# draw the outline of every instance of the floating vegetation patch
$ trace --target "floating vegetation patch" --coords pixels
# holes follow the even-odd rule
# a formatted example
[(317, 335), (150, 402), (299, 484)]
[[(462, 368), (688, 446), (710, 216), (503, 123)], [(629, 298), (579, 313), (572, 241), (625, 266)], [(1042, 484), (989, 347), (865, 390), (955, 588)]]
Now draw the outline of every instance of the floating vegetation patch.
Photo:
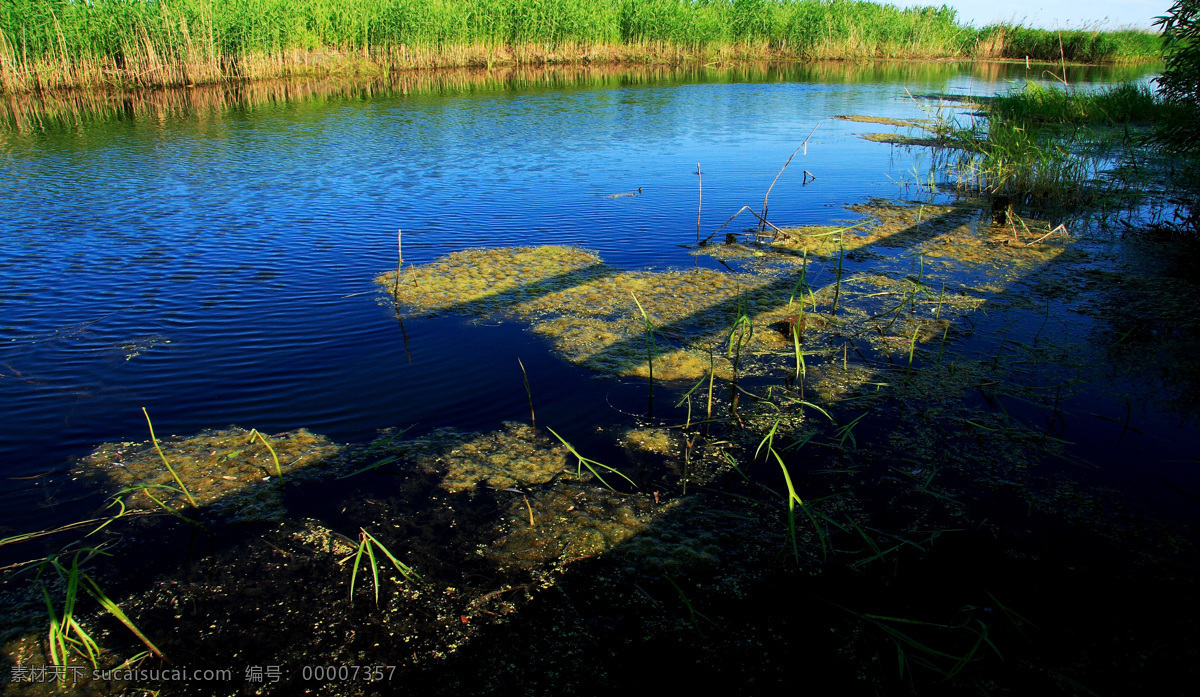
[(580, 483), (564, 482), (524, 499), (515, 499), (509, 506), (497, 538), (488, 548), (487, 557), (502, 567), (533, 567), (551, 562), (566, 563), (599, 555), (624, 542), (643, 530), (654, 518), (670, 508), (669, 504), (655, 509), (642, 497), (625, 497), (595, 486)]
[(906, 146), (937, 147), (943, 145), (943, 141), (937, 138), (927, 137), (918, 137), (898, 134), (880, 133), (867, 133), (859, 135), (861, 138), (873, 142)]
[[(689, 379), (705, 374), (710, 368), (709, 349), (724, 340), (724, 331), (741, 297), (749, 307), (781, 302), (786, 291), (770, 275), (723, 273), (706, 269), (659, 272), (614, 272), (592, 253), (565, 247), (472, 250), (456, 253), (423, 267), (402, 272), (397, 299), (404, 305), (422, 313), (511, 314), (531, 321), (535, 332), (547, 336), (568, 360), (601, 372), (632, 376), (648, 376), (649, 366), (645, 345), (645, 321), (633, 299), (636, 294), (656, 328), (660, 353), (654, 357), (654, 377), (664, 380)], [(384, 288), (395, 290), (394, 271), (376, 279)]]
[[(728, 378), (736, 372), (766, 370), (759, 359), (790, 350), (806, 351), (814, 337), (861, 336), (881, 324), (867, 340), (891, 352), (911, 348), (915, 328), (910, 324), (921, 311), (940, 321), (942, 309), (971, 311), (1021, 273), (1061, 255), (1064, 247), (1044, 242), (1050, 225), (1005, 213), (1007, 225), (998, 225), (978, 201), (942, 205), (875, 200), (847, 208), (862, 217), (845, 225), (786, 229), (756, 243), (703, 246), (696, 252), (743, 265), (745, 271), (721, 272), (709, 269), (617, 272), (592, 253), (568, 247), (510, 248), (460, 251), (425, 266), (402, 271), (398, 285), (394, 271), (376, 279), (403, 305), (418, 313), (508, 314), (526, 320), (568, 360), (601, 373), (654, 378), (669, 382), (692, 381), (709, 373)], [(930, 324), (918, 330), (918, 342), (946, 328)], [(866, 273), (850, 267), (868, 263), (876, 267)], [(647, 347), (647, 322), (653, 327), (651, 347)], [(823, 274), (821, 286), (811, 280)]]
[(933, 121), (926, 119), (897, 119), (893, 118), (863, 115), (839, 115), (834, 118), (842, 120), (860, 123), (866, 123), (904, 127), (913, 127), (925, 129), (929, 129), (933, 125)]
[(421, 438), (402, 442), (392, 447), (393, 451), (409, 458), (425, 471), (442, 475), (440, 486), (450, 492), (474, 491), (480, 483), (497, 490), (547, 483), (564, 474), (575, 474), (567, 465), (567, 450), (525, 424), (505, 421), (502, 431), (486, 434), (466, 433), (450, 428), (438, 429)]
[(662, 428), (648, 428), (644, 427), (629, 430), (620, 438), (620, 442), (630, 453), (649, 453), (667, 457), (681, 456), (683, 448), (682, 436), (676, 432)]
[(471, 249), (456, 252), (427, 265), (402, 271), (398, 282), (394, 270), (376, 279), (403, 305), (423, 314), (451, 313), (470, 314), (487, 314), (512, 311), (523, 302), (557, 290), (576, 286), (594, 277), (612, 273), (594, 253), (567, 246), (543, 246), (533, 248)]
[[(281, 474), (285, 481), (311, 477), (321, 473), (320, 465), (336, 457), (342, 448), (326, 438), (303, 429), (266, 436), (257, 432), (234, 428), (205, 431), (193, 436), (160, 440), (161, 455), (152, 442), (122, 442), (102, 444), (76, 464), (73, 473), (86, 477), (102, 476), (107, 478), (129, 508), (180, 511), (189, 505), (189, 494), (196, 504), (220, 518), (244, 521), (277, 519), (285, 513), (279, 479)], [(177, 482), (164, 463), (164, 459), (179, 477)], [(180, 481), (187, 492), (179, 490)]]

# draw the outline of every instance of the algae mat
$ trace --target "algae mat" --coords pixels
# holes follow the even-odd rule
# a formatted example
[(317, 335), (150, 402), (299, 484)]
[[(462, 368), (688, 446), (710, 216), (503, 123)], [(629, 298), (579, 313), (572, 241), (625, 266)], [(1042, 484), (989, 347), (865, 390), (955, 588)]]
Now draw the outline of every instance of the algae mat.
[(472, 249), (454, 253), (425, 265), (387, 273), (375, 279), (408, 315), (511, 316), (529, 322), (533, 331), (550, 339), (556, 351), (574, 363), (602, 373), (672, 381), (693, 380), (711, 373), (727, 378), (737, 372), (762, 374), (796, 369), (797, 353), (845, 353), (846, 340), (861, 337), (878, 351), (902, 352), (945, 333), (944, 312), (970, 313), (1020, 275), (1060, 255), (1062, 247), (1028, 243), (1048, 225), (1041, 221), (1021, 221), (1021, 230), (993, 225), (981, 203), (938, 205), (874, 201), (848, 207), (859, 219), (849, 225), (785, 229), (762, 241), (698, 247), (695, 253), (714, 257), (730, 268), (727, 272), (704, 268), (658, 271), (620, 270), (608, 265), (593, 252), (564, 246)]

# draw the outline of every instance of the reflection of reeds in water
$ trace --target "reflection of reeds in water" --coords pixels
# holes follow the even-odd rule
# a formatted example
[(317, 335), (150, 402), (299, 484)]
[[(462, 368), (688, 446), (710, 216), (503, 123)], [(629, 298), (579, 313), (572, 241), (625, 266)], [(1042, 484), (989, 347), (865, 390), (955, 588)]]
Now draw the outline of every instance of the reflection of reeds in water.
[[(841, 84), (864, 82), (915, 82), (945, 80), (967, 71), (984, 80), (995, 80), (1014, 74), (1012, 65), (997, 63), (958, 64), (950, 63), (869, 63), (821, 62), (801, 64), (777, 64), (759, 61), (713, 67), (695, 64), (581, 65), (526, 65), (479, 68), (434, 69), (363, 75), (359, 74), (310, 76), (294, 75), (280, 79), (225, 82), (126, 92), (106, 90), (55, 90), (22, 95), (9, 92), (6, 99), (0, 100), (0, 129), (26, 131), (79, 126), (87, 122), (129, 117), (159, 119), (182, 116), (211, 115), (261, 105), (335, 99), (365, 99), (399, 95), (439, 95), (466, 92), (496, 92), (542, 88), (617, 87), (677, 81), (693, 83), (732, 83), (766, 81), (832, 82)], [(1131, 67), (1129, 78), (1138, 77)]]

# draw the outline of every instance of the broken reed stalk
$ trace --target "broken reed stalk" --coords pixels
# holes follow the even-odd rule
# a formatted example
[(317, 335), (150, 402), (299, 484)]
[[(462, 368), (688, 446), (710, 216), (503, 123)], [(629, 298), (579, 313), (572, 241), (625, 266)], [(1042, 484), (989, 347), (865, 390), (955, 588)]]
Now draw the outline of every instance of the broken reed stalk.
[(520, 358), (518, 356), (517, 360), (522, 371), (525, 390), (526, 390), (531, 412), (531, 427), (536, 429), (536, 422), (533, 405), (530, 384), (528, 380), (527, 373)]
[(719, 232), (730, 224), (741, 212), (749, 210), (762, 224), (770, 227), (779, 234), (785, 231), (767, 221), (756, 212), (748, 206), (744, 206), (735, 213), (735, 214), (700, 243), (702, 245), (707, 244)]
[(1064, 237), (1069, 235), (1069, 231), (1065, 227), (1065, 225), (1061, 224), (1049, 232), (1024, 246), (1031, 246), (1042, 241), (1056, 232), (1062, 232)]
[(145, 407), (142, 408), (147, 421), (154, 446), (164, 464), (186, 497), (193, 508), (198, 508), (198, 505), (178, 475), (165, 456), (155, 436), (152, 423)]
[(699, 192), (698, 202), (697, 223), (697, 246), (700, 242), (701, 222), (702, 200), (702, 177), (700, 163), (697, 163), (698, 188)]
[(533, 528), (535, 527), (535, 521), (532, 509), (529, 501), (528, 500), (527, 496), (523, 495), (524, 502), (527, 508), (529, 519), (530, 527)]
[(402, 253), (402, 229), (398, 229), (398, 262), (394, 285), (394, 300), (398, 305), (398, 289), (400, 277), (402, 273), (403, 258)]
[(803, 149), (806, 156), (807, 153), (807, 143), (820, 124), (819, 120), (813, 130), (803, 142), (789, 157), (775, 178), (765, 194), (761, 216), (759, 216), (760, 225), (756, 237), (756, 242), (760, 239), (765, 229), (769, 195), (775, 184), (779, 178), (790, 164), (795, 155)]

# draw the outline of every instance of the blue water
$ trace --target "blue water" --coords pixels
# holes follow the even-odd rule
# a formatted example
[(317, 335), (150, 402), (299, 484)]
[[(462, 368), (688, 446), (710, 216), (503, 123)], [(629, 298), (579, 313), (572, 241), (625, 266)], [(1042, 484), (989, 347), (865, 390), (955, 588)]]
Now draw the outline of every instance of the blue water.
[[(799, 68), (614, 80), (557, 87), (525, 81), (455, 91), (383, 89), (311, 99), (279, 99), (235, 108), (80, 119), (78, 123), (0, 131), (0, 419), (1, 524), (23, 530), (54, 497), (70, 460), (101, 441), (146, 439), (142, 407), (148, 408), (160, 436), (234, 424), (274, 432), (302, 427), (342, 440), (368, 440), (381, 427), (414, 424), (488, 429), (528, 414), (516, 356), (528, 367), (540, 407), (569, 425), (602, 422), (611, 400), (579, 398), (610, 393), (612, 386), (560, 360), (518, 322), (481, 323), (465, 318), (408, 320), (403, 332), (371, 279), (396, 265), (396, 231), (403, 228), (405, 261), (420, 264), (455, 250), (478, 246), (569, 244), (596, 250), (608, 262), (627, 269), (694, 264), (684, 247), (696, 237), (697, 163), (703, 169), (703, 231), (708, 234), (743, 205), (757, 206), (788, 156), (813, 134), (771, 192), (769, 217), (779, 225), (819, 224), (847, 216), (843, 204), (897, 193), (900, 183), (928, 173), (928, 156), (861, 140), (857, 133), (893, 129), (835, 120), (838, 113), (918, 118), (926, 115), (906, 91), (993, 94), (1024, 74), (1023, 66), (980, 70), (945, 66), (870, 74), (849, 65), (844, 82), (828, 69), (818, 77)], [(605, 198), (642, 188), (638, 197)], [(803, 169), (817, 178), (803, 185)]]

